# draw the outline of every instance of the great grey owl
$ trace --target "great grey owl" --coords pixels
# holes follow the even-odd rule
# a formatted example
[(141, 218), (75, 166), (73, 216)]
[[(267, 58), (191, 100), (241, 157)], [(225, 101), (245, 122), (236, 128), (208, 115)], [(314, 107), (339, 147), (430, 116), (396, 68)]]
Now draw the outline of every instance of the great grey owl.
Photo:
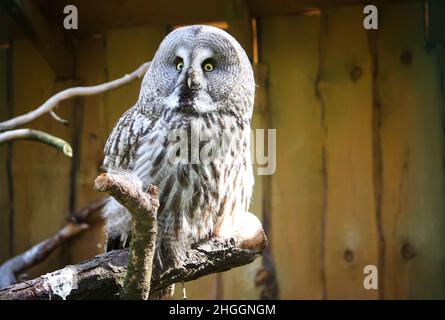
[[(136, 179), (144, 187), (150, 184), (158, 186), (160, 193), (160, 207), (158, 211), (158, 234), (156, 246), (155, 265), (161, 270), (181, 261), (192, 244), (212, 236), (223, 237), (231, 232), (231, 228), (237, 219), (248, 210), (254, 182), (250, 154), (250, 125), (253, 109), (255, 85), (252, 67), (244, 50), (234, 38), (224, 31), (210, 26), (197, 25), (178, 28), (166, 36), (156, 53), (142, 82), (139, 98), (135, 105), (125, 112), (118, 121), (107, 141), (105, 148), (104, 169), (109, 172), (122, 172)], [(130, 232), (131, 216), (116, 200), (110, 199), (103, 212), (105, 218), (108, 241), (108, 250), (121, 246)], [(205, 162), (201, 157), (206, 151), (211, 155)], [(193, 148), (193, 139), (198, 142), (198, 148)], [(220, 146), (226, 140), (226, 149)]]

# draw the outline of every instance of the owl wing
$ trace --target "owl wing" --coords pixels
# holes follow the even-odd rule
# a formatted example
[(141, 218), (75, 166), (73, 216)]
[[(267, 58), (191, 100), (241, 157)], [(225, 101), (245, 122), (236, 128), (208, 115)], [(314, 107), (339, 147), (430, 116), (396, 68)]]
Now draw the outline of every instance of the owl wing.
[(141, 138), (148, 134), (154, 126), (158, 118), (151, 118), (141, 113), (138, 103), (136, 105), (129, 109), (123, 114), (114, 127), (105, 145), (104, 152), (104, 159), (103, 166), (105, 170), (132, 170), (134, 165), (136, 153), (140, 144)]
[[(146, 116), (139, 111), (141, 107), (137, 104), (129, 109), (123, 114), (114, 127), (105, 145), (103, 167), (107, 171), (121, 170), (128, 171), (132, 171), (135, 163), (135, 157), (143, 137), (151, 131), (158, 119), (158, 118)], [(107, 237), (106, 251), (110, 251), (116, 249), (120, 249), (129, 245), (129, 239), (123, 240), (119, 235), (113, 234), (108, 234)]]

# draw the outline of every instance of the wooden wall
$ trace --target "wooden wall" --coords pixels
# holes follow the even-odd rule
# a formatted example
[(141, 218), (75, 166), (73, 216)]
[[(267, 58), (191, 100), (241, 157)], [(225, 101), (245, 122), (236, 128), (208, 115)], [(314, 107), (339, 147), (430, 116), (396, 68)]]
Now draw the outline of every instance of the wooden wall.
[[(255, 65), (258, 86), (253, 128), (277, 128), (277, 170), (272, 176), (257, 176), (251, 211), (259, 216), (270, 215), (269, 233), (271, 261), (276, 270), (280, 299), (367, 298), (445, 298), (445, 244), (444, 153), (443, 110), (445, 103), (443, 83), (444, 60), (441, 47), (426, 47), (423, 1), (383, 5), (380, 9), (380, 31), (367, 33), (362, 26), (362, 6), (324, 7), (320, 10), (258, 19), (259, 63)], [(71, 122), (66, 128), (46, 115), (29, 126), (45, 130), (72, 142), (75, 154), (72, 160), (47, 146), (33, 142), (15, 142), (11, 151), (5, 146), (0, 146), (0, 262), (46, 238), (63, 226), (68, 213), (102, 196), (91, 189), (102, 159), (102, 149), (109, 132), (120, 115), (136, 101), (140, 83), (135, 83), (106, 94), (68, 101), (56, 111)], [(60, 81), (28, 40), (15, 40), (9, 49), (0, 49), (0, 119), (23, 113), (38, 105), (55, 92), (74, 84), (90, 85), (113, 79), (133, 70), (143, 62), (150, 60), (169, 28), (159, 25), (109, 29), (102, 33), (84, 34), (76, 41), (76, 76), (74, 80)], [(189, 297), (193, 299), (257, 299), (260, 293), (254, 282), (264, 263), (258, 258), (253, 264), (221, 274), (212, 275), (186, 285)], [(102, 223), (99, 219), (91, 228), (57, 250), (43, 263), (29, 271), (30, 277), (87, 259), (103, 251)], [(254, 56), (251, 17), (241, 0), (227, 17), (229, 30), (247, 49), (250, 56)], [(369, 263), (379, 267), (379, 290), (364, 290), (363, 285), (363, 267)]]
[[(443, 91), (440, 87), (439, 49), (426, 49), (423, 3), (417, 1), (404, 4), (387, 5), (380, 9), (380, 31), (367, 33), (362, 27), (362, 6), (327, 7), (316, 13), (264, 19), (261, 23), (261, 56), (269, 69), (268, 90), (272, 127), (278, 128), (277, 172), (272, 178), (272, 245), (282, 298), (292, 299), (297, 298), (445, 298), (445, 249), (444, 180)], [(370, 264), (379, 267), (380, 290), (366, 290), (362, 287), (364, 266)]]
[[(2, 257), (18, 254), (57, 231), (64, 225), (68, 210), (70, 193), (70, 176), (71, 160), (61, 153), (42, 144), (28, 141), (22, 141), (13, 144), (9, 162), (2, 158), (2, 184), (5, 180), (7, 188), (1, 188), (2, 208), (2, 222), (1, 229), (2, 237), (7, 237), (7, 241), (2, 244)], [(21, 114), (40, 104), (52, 94), (63, 89), (67, 86), (72, 85), (70, 81), (56, 81), (52, 71), (40, 55), (33, 47), (29, 41), (23, 40), (13, 42), (13, 48), (3, 50), (9, 51), (6, 58), (3, 62), (3, 66), (11, 71), (7, 80), (11, 82), (2, 88), (5, 92), (6, 96), (10, 96), (2, 107), (2, 117)], [(35, 129), (48, 131), (66, 140), (71, 141), (73, 134), (72, 127), (64, 127), (54, 121), (48, 115), (29, 124)], [(43, 263), (29, 270), (30, 275), (40, 274), (68, 262), (66, 245), (58, 249)], [(73, 103), (69, 101), (60, 105), (58, 113), (67, 120), (72, 121)], [(1, 146), (2, 154), (7, 153), (7, 146)]]
[[(11, 234), (10, 227), (10, 218), (11, 216), (10, 211), (8, 177), (8, 169), (7, 160), (9, 156), (9, 146), (2, 146), (0, 149), (0, 222), (0, 261), (5, 261), (12, 253), (12, 246), (10, 234)], [(0, 120), (9, 118), (8, 97), (8, 77), (10, 71), (8, 67), (9, 53), (9, 48), (2, 48), (0, 51)]]

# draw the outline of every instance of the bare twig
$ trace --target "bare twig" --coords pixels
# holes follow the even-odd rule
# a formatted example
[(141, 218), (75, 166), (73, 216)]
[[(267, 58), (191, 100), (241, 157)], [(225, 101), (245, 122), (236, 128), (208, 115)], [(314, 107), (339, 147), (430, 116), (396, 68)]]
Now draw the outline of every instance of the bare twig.
[(150, 185), (146, 193), (137, 185), (123, 175), (104, 173), (95, 178), (95, 189), (98, 191), (106, 192), (112, 196), (120, 203), (128, 209), (132, 216), (131, 240), (129, 250), (128, 270), (126, 275), (123, 289), (120, 296), (121, 299), (136, 299), (147, 300), (149, 296), (153, 261), (157, 231), (157, 210), (159, 206), (158, 193), (157, 187)]
[(103, 208), (108, 198), (104, 197), (105, 198), (100, 198), (90, 203), (86, 206), (80, 209), (75, 212), (69, 214), (69, 220), (75, 223), (81, 223), (89, 221), (92, 214), (98, 211)]
[(50, 114), (53, 118), (54, 119), (58, 122), (66, 126), (69, 124), (69, 121), (65, 119), (64, 119), (58, 115), (56, 114), (54, 110), (52, 110), (49, 112)]
[(73, 152), (71, 147), (69, 143), (59, 138), (45, 132), (31, 129), (17, 129), (9, 131), (0, 133), (0, 145), (4, 143), (16, 140), (32, 140), (41, 142), (54, 147), (62, 151), (67, 157), (72, 157)]
[(5, 121), (0, 123), (0, 131), (6, 131), (29, 122), (51, 111), (56, 105), (62, 101), (75, 96), (87, 96), (109, 91), (129, 83), (136, 79), (142, 78), (148, 69), (149, 65), (149, 61), (140, 66), (137, 70), (118, 79), (105, 83), (88, 87), (75, 87), (64, 90), (54, 95), (43, 104), (37, 108), (27, 113)]
[[(115, 299), (119, 296), (119, 292), (122, 288), (127, 270), (128, 250), (115, 250), (98, 256), (93, 259), (42, 276), (4, 289), (0, 289), (0, 300), (25, 300), (48, 299), (55, 295), (59, 295), (63, 298), (74, 299)], [(174, 283), (191, 281), (216, 272), (221, 272), (250, 263), (263, 252), (267, 242), (263, 241), (263, 246), (250, 250), (244, 249), (233, 239), (224, 240), (210, 239), (194, 246), (190, 251), (185, 261), (179, 266), (167, 270), (159, 277), (154, 277), (151, 282), (151, 291), (158, 291)]]
[(44, 260), (57, 247), (67, 240), (89, 227), (89, 225), (85, 223), (89, 216), (103, 207), (106, 199), (102, 198), (93, 202), (89, 205), (83, 208), (78, 212), (70, 216), (75, 216), (77, 222), (71, 221), (63, 228), (56, 233), (51, 237), (35, 245), (31, 248), (23, 253), (8, 260), (0, 266), (0, 288), (14, 284), (17, 282), (16, 276), (33, 266)]

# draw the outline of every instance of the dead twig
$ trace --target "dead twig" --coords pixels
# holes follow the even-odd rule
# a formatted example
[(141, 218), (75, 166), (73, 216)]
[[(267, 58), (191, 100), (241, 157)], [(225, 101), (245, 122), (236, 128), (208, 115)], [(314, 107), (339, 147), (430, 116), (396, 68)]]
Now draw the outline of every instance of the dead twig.
[(45, 132), (31, 129), (17, 129), (9, 131), (0, 133), (0, 145), (11, 141), (20, 140), (32, 140), (44, 143), (60, 150), (68, 157), (72, 157), (73, 153), (72, 148), (69, 143), (60, 138), (54, 136)]
[(6, 131), (29, 122), (49, 112), (62, 101), (77, 96), (88, 96), (112, 90), (129, 83), (136, 79), (142, 78), (148, 69), (150, 62), (146, 62), (133, 72), (115, 80), (94, 86), (84, 87), (75, 87), (64, 90), (56, 94), (50, 98), (43, 104), (37, 108), (27, 113), (5, 121), (0, 123), (0, 131)]
[(149, 297), (152, 271), (152, 267), (157, 233), (157, 211), (159, 207), (158, 192), (157, 187), (150, 185), (147, 190), (147, 192), (143, 192), (141, 188), (123, 175), (104, 173), (95, 178), (95, 188), (97, 191), (106, 192), (112, 196), (121, 204), (126, 207), (132, 216), (131, 239), (129, 250), (128, 268), (124, 284), (123, 289), (120, 295), (120, 299), (132, 299), (147, 300)]
[(69, 121), (63, 118), (56, 114), (57, 113), (53, 110), (52, 110), (49, 112), (53, 119), (65, 126), (68, 126), (69, 125)]

